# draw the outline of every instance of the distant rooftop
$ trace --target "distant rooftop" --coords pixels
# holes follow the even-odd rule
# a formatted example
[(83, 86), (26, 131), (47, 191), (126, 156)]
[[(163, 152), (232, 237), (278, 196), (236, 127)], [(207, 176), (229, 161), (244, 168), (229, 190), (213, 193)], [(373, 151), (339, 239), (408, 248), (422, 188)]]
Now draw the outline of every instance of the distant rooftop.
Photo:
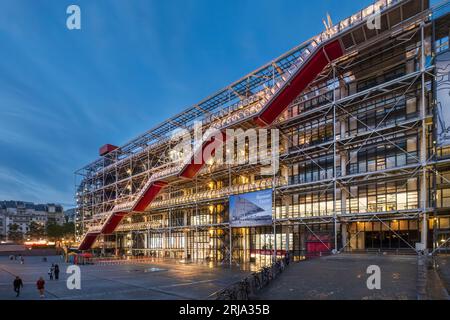
[(63, 212), (63, 206), (58, 204), (51, 203), (43, 204), (37, 204), (30, 202), (11, 200), (3, 200), (5, 201), (0, 201), (0, 209), (14, 208), (18, 208), (33, 209), (37, 211), (48, 211), (50, 207), (55, 207), (55, 212)]

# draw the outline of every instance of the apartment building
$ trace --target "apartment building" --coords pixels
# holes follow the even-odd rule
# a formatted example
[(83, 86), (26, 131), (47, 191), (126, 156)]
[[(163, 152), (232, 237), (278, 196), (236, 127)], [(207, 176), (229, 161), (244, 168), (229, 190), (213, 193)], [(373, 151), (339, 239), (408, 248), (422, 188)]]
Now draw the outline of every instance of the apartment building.
[(11, 224), (12, 225), (17, 225), (19, 231), (25, 235), (29, 230), (30, 223), (35, 222), (45, 226), (49, 224), (55, 224), (62, 225), (65, 221), (63, 213), (63, 208), (61, 205), (53, 204), (35, 204), (30, 202), (16, 201), (0, 201), (0, 236), (5, 239), (7, 239)]

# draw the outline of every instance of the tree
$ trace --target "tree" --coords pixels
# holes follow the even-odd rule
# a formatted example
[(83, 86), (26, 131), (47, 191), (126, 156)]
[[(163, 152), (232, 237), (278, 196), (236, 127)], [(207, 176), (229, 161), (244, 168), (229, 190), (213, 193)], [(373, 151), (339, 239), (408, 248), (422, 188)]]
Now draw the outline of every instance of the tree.
[(58, 225), (53, 223), (54, 224), (48, 224), (47, 227), (47, 236), (51, 239), (56, 241), (61, 239), (65, 237), (70, 238), (74, 237), (74, 232), (75, 226), (74, 228), (74, 223), (66, 223), (62, 225)]
[(57, 240), (63, 237), (64, 233), (63, 231), (63, 227), (54, 223), (52, 223), (47, 225), (47, 235), (49, 239), (53, 240)]
[(64, 237), (67, 238), (74, 238), (75, 236), (75, 224), (72, 222), (68, 222), (63, 225), (64, 231)]
[(19, 242), (23, 240), (23, 234), (21, 230), (20, 231), (20, 227), (18, 224), (14, 223), (9, 225), (8, 235), (8, 239), (13, 241), (15, 242)]
[(36, 221), (32, 221), (29, 226), (29, 230), (26, 235), (33, 239), (37, 239), (41, 238), (45, 236), (45, 227), (41, 224), (37, 223)]

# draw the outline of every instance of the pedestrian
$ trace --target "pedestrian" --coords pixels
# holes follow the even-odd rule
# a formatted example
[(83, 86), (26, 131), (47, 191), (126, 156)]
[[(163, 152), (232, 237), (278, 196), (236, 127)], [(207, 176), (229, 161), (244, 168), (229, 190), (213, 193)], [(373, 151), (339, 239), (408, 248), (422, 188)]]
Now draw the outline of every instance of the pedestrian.
[(45, 282), (43, 278), (41, 277), (40, 277), (36, 284), (41, 298), (42, 298), (46, 297), (44, 296), (45, 288)]
[(53, 264), (52, 264), (48, 271), (49, 279), (52, 280), (53, 280), (54, 266)]
[(13, 282), (14, 291), (16, 292), (16, 297), (19, 297), (20, 293), (20, 289), (23, 288), (23, 284), (22, 279), (18, 276), (16, 276), (15, 280)]
[(285, 260), (286, 267), (288, 265), (289, 265), (290, 260), (290, 256), (289, 251), (286, 251)]
[(24, 264), (24, 257), (22, 256), (20, 256), (20, 263), (23, 264)]
[(57, 264), (55, 264), (54, 269), (55, 280), (59, 280), (59, 274), (60, 270), (59, 269), (59, 265)]

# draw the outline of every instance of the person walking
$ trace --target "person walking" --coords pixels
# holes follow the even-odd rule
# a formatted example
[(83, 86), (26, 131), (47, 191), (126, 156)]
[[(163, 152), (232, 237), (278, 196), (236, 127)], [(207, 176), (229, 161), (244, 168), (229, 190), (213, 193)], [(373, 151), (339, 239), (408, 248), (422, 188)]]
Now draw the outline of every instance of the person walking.
[(22, 279), (18, 276), (16, 276), (15, 280), (13, 282), (14, 291), (16, 292), (16, 297), (19, 297), (20, 293), (20, 289), (23, 288), (23, 283)]
[(287, 267), (288, 266), (290, 262), (290, 255), (289, 251), (286, 251), (285, 259), (285, 263)]
[(54, 264), (52, 264), (48, 271), (49, 279), (52, 280), (53, 280), (54, 266)]
[(54, 269), (55, 280), (59, 280), (59, 274), (60, 270), (59, 269), (59, 265), (57, 264), (55, 264)]
[(44, 277), (40, 277), (36, 284), (38, 290), (41, 298), (42, 298), (46, 297), (44, 296), (45, 288), (45, 282), (43, 278)]

